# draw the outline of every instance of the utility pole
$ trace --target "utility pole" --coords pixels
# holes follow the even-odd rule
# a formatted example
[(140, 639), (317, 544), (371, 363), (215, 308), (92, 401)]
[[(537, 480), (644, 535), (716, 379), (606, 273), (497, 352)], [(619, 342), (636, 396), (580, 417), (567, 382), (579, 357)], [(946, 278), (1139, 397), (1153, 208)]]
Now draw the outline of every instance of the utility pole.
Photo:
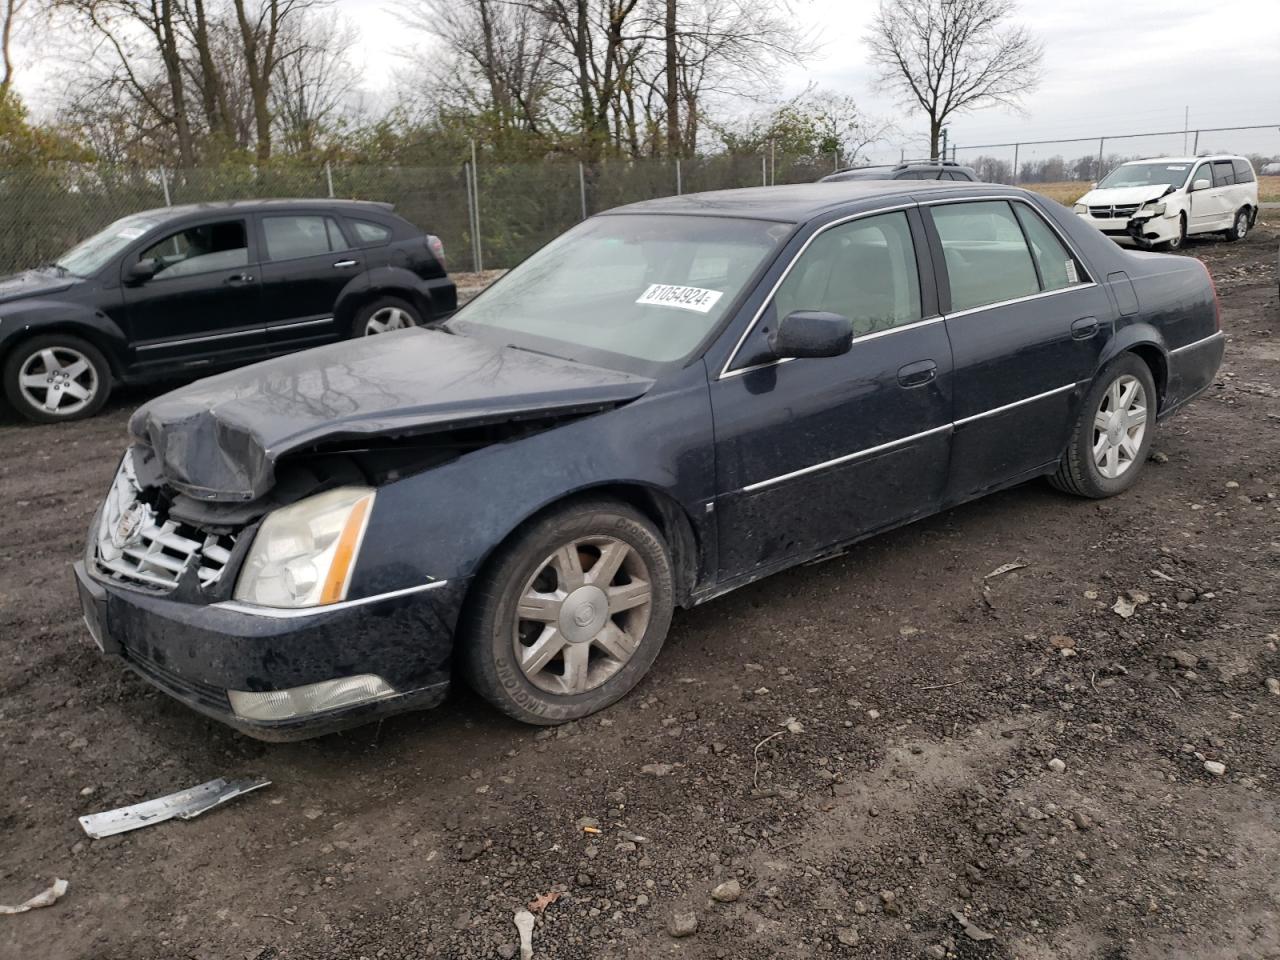
[(1183, 152), (1185, 155), (1187, 148), (1187, 143), (1189, 131), (1189, 104), (1184, 109), (1184, 139)]

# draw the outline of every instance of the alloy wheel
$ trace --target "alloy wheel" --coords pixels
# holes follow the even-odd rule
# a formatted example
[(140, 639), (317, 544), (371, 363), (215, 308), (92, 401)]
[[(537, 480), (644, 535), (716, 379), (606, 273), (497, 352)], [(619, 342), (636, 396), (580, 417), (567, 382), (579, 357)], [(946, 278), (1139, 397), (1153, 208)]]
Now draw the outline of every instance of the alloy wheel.
[(1104, 394), (1094, 417), (1093, 440), (1092, 450), (1094, 462), (1102, 476), (1108, 479), (1116, 479), (1132, 468), (1141, 448), (1147, 426), (1148, 412), (1146, 392), (1141, 382), (1135, 376), (1123, 375), (1112, 382)]
[(24, 361), (19, 371), (18, 384), (23, 398), (34, 408), (52, 416), (72, 416), (93, 402), (99, 387), (98, 374), (92, 362), (79, 350), (64, 346), (52, 346), (38, 350)]
[(513, 632), (513, 650), (523, 675), (531, 684), (548, 693), (564, 695), (581, 694), (604, 684), (631, 660), (647, 630), (653, 605), (651, 575), (639, 553), (623, 540), (605, 536), (591, 536), (566, 543), (540, 563), (521, 591)]
[(395, 306), (386, 306), (373, 313), (366, 322), (364, 333), (368, 336), (408, 328), (415, 326), (414, 320), (407, 311)]
[(1244, 239), (1247, 235), (1249, 223), (1249, 216), (1245, 213), (1240, 211), (1237, 215), (1234, 227), (1237, 239)]

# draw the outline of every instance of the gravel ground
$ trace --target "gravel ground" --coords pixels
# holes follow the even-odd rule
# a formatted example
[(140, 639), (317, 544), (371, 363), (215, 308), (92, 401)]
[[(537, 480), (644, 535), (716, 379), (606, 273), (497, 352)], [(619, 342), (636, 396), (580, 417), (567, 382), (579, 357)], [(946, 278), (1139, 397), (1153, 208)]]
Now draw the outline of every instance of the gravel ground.
[[(98, 420), (49, 429), (0, 419), (0, 739), (0, 903), (18, 903), (62, 876), (71, 889), (54, 907), (0, 920), (0, 958), (505, 958), (517, 954), (513, 914), (532, 903), (539, 917), (532, 936), (537, 958), (772, 957), (1264, 958), (1280, 955), (1280, 652), (1280, 321), (1276, 292), (1276, 222), (1241, 244), (1191, 243), (1216, 274), (1230, 344), (1219, 383), (1160, 431), (1142, 483), (1110, 502), (1075, 501), (1034, 482), (878, 538), (833, 561), (793, 570), (681, 615), (651, 676), (627, 699), (598, 717), (542, 733), (507, 721), (461, 689), (441, 709), (302, 744), (268, 745), (238, 736), (179, 707), (88, 647), (69, 568), (124, 443), (126, 416), (145, 394), (121, 394)], [(269, 775), (274, 785), (191, 822), (173, 822), (96, 842), (83, 837), (75, 817), (223, 776)], [(986, 578), (1014, 560), (1026, 566)]]

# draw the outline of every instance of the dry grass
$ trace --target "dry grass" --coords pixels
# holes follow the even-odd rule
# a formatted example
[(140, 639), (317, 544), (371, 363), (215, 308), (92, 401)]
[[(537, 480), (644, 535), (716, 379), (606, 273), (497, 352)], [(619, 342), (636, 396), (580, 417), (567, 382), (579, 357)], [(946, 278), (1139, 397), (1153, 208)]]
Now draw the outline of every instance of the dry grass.
[[(1030, 184), (1024, 184), (1026, 188), (1040, 193), (1068, 206), (1072, 205), (1076, 200), (1090, 189), (1090, 183), (1082, 181), (1065, 181), (1061, 182)], [(1280, 202), (1280, 176), (1260, 176), (1258, 180), (1260, 201), (1265, 202), (1269, 201)]]

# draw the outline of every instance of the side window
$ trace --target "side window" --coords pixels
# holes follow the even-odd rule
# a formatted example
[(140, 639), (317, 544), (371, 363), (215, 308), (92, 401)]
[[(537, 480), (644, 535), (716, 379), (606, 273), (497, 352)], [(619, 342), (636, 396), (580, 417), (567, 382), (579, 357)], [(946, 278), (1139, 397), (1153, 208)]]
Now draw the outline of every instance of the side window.
[(1081, 282), (1084, 275), (1078, 262), (1040, 215), (1022, 203), (1015, 203), (1013, 207), (1026, 235), (1039, 273), (1042, 289), (1046, 291), (1061, 289)]
[(1250, 183), (1255, 181), (1255, 177), (1249, 163), (1243, 159), (1235, 159), (1231, 161), (1235, 176), (1235, 183), (1240, 184)]
[(349, 248), (336, 221), (331, 218), (317, 215), (281, 215), (264, 217), (263, 226), (267, 258), (274, 261), (288, 260), (334, 252)]
[(354, 230), (357, 243), (364, 245), (372, 245), (384, 243), (390, 240), (392, 230), (384, 225), (370, 221), (351, 219), (349, 222)]
[(902, 180), (919, 180), (925, 177), (918, 171), (909, 170), (899, 174), (893, 179)]
[(774, 303), (779, 318), (800, 310), (833, 312), (851, 319), (856, 337), (922, 320), (920, 289), (913, 244), (906, 215), (901, 211), (860, 219), (831, 228), (818, 235), (795, 264), (776, 293)]
[(1213, 164), (1213, 183), (1215, 187), (1230, 185), (1235, 184), (1235, 177), (1233, 167), (1231, 161), (1215, 161)]
[(1021, 228), (1008, 201), (983, 201), (937, 205), (930, 210), (940, 239), (949, 276), (952, 311), (959, 311), (1040, 293), (1036, 270)]
[(1204, 163), (1195, 170), (1192, 177), (1191, 183), (1193, 187), (1197, 180), (1208, 180), (1211, 187), (1213, 184), (1213, 177), (1212, 164), (1208, 163)]
[(192, 226), (170, 235), (142, 252), (138, 257), (139, 261), (153, 260), (158, 264), (154, 279), (167, 279), (248, 266), (247, 233), (244, 220), (229, 220)]

